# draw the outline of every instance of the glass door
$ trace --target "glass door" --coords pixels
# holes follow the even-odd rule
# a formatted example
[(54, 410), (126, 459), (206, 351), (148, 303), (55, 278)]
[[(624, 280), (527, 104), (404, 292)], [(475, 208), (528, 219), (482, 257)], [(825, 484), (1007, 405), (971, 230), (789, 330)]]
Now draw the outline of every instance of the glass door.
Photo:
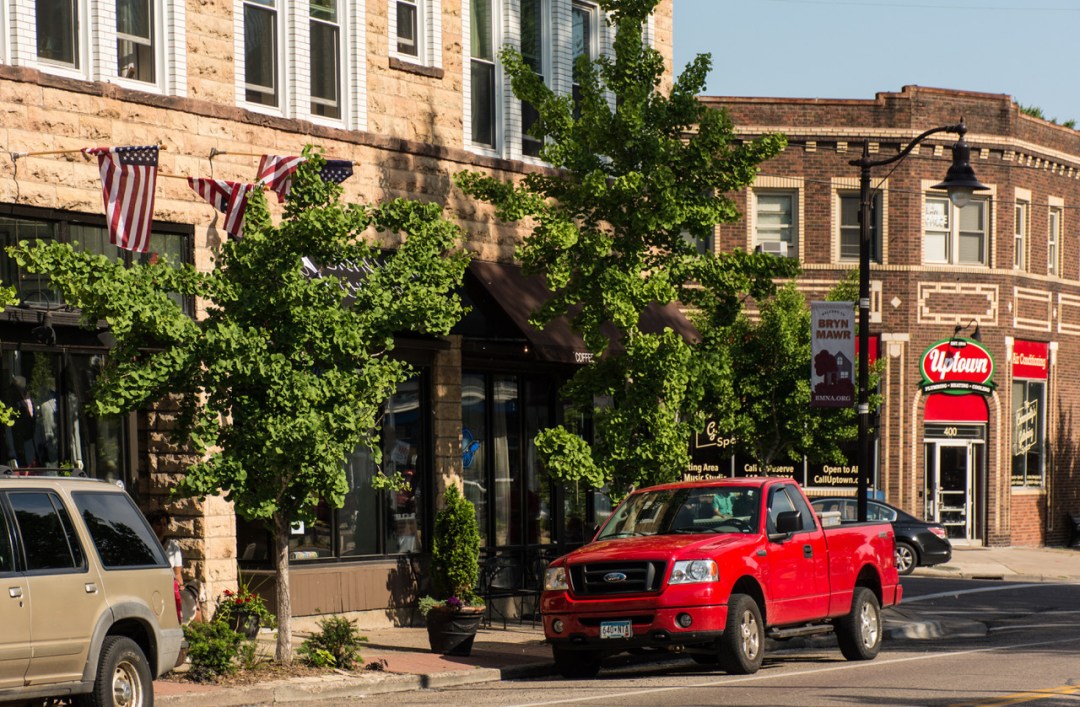
[(926, 443), (927, 518), (944, 525), (950, 539), (968, 539), (972, 537), (974, 515), (973, 510), (973, 471), (976, 445), (967, 441), (934, 441)]

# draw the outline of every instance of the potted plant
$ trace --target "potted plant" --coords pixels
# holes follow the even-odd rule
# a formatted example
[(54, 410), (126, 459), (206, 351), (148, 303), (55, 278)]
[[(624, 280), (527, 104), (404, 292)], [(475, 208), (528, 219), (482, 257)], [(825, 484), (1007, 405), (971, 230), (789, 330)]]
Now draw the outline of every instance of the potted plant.
[(419, 608), (425, 618), (431, 651), (451, 655), (469, 655), (477, 629), (483, 616), (484, 605), (475, 592), (479, 575), (480, 537), (474, 507), (455, 485), (450, 485), (444, 496), (444, 507), (436, 514), (433, 538), (431, 573), (435, 596), (427, 596), (420, 599)]
[(272, 628), (276, 626), (276, 616), (268, 610), (263, 599), (260, 595), (253, 593), (247, 585), (241, 582), (236, 592), (226, 589), (222, 596), (218, 598), (213, 620), (223, 622), (235, 631), (252, 640), (257, 634), (262, 626)]

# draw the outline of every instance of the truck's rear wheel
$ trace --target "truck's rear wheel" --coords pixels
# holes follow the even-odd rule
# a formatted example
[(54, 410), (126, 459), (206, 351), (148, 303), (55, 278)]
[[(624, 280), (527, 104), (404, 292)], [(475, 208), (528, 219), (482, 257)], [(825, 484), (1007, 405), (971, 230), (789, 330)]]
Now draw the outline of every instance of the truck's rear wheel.
[(596, 651), (585, 651), (567, 650), (552, 646), (553, 657), (557, 671), (565, 679), (582, 679), (595, 677), (600, 670), (601, 654)]
[(763, 661), (765, 637), (763, 623), (759, 607), (751, 596), (740, 594), (732, 594), (729, 600), (727, 620), (725, 629), (720, 639), (720, 647), (719, 656), (721, 665), (726, 672), (732, 674), (754, 674), (761, 666)]
[(847, 660), (869, 660), (875, 658), (880, 650), (882, 638), (880, 608), (877, 598), (871, 590), (865, 587), (856, 587), (853, 594), (852, 606), (848, 615), (838, 619), (836, 626), (836, 634), (842, 654)]

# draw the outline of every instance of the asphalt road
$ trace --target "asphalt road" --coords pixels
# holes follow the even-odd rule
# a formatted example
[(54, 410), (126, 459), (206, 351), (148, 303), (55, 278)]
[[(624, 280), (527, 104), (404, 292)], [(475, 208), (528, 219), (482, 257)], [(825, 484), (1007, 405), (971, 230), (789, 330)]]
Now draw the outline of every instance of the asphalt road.
[(887, 641), (876, 661), (846, 662), (834, 646), (819, 640), (817, 646), (767, 652), (764, 667), (753, 676), (732, 676), (705, 669), (683, 658), (652, 664), (603, 670), (596, 680), (570, 681), (554, 678), (497, 682), (452, 689), (381, 695), (379, 703), (419, 705), (499, 705), (521, 707), (547, 705), (617, 705), (621, 707), (665, 705), (877, 705), (1065, 705), (1080, 706), (1080, 584), (1014, 583), (905, 577), (905, 609), (942, 621), (951, 630), (940, 639)]

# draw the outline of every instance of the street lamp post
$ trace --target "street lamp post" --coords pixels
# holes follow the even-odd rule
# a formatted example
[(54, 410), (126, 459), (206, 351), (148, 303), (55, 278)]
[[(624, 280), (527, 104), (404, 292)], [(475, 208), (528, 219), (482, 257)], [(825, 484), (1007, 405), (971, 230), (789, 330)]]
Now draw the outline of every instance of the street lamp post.
[(944, 181), (931, 188), (946, 190), (952, 203), (959, 208), (969, 204), (973, 191), (989, 189), (977, 180), (970, 164), (970, 149), (965, 139), (967, 129), (962, 118), (961, 123), (933, 128), (920, 134), (895, 156), (871, 161), (869, 154), (869, 142), (864, 142), (861, 158), (848, 163), (860, 168), (860, 221), (859, 276), (858, 396), (857, 405), (858, 427), (858, 481), (857, 502), (858, 520), (867, 521), (867, 499), (872, 460), (869, 433), (869, 368), (871, 205), (870, 168), (897, 162), (903, 159), (919, 144), (931, 135), (942, 132), (955, 133), (960, 137), (953, 147), (953, 160)]

